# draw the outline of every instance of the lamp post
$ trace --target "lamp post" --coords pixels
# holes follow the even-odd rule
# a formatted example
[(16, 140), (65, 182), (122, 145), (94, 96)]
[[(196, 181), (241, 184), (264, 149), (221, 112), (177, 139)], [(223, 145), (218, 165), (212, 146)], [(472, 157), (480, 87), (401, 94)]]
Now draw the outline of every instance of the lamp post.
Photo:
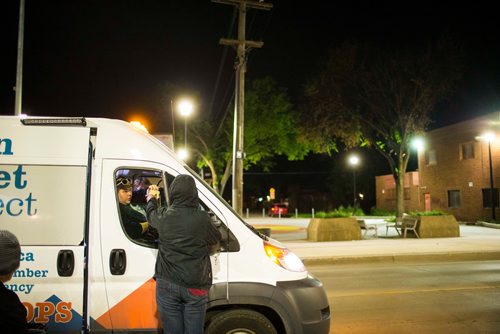
[(494, 200), (495, 196), (494, 195), (494, 189), (493, 172), (492, 163), (491, 146), (491, 142), (495, 139), (495, 135), (493, 132), (489, 132), (487, 133), (486, 133), (481, 136), (488, 144), (489, 169), (490, 185), (490, 196), (492, 215), (492, 220), (495, 221), (496, 219), (496, 215), (495, 210), (496, 206)]
[(353, 207), (355, 210), (356, 202), (356, 167), (359, 163), (359, 158), (357, 155), (353, 154), (349, 157), (349, 164), (352, 166), (353, 170)]
[(184, 117), (184, 148), (180, 150), (179, 151), (179, 157), (183, 160), (187, 159), (188, 154), (187, 145), (187, 120), (188, 118), (191, 114), (193, 110), (193, 105), (191, 101), (187, 100), (181, 100), (178, 104), (178, 109), (181, 116)]
[[(423, 182), (422, 170), (420, 167), (420, 152), (421, 154), (423, 147), (424, 149), (424, 142), (423, 138), (419, 137), (414, 137), (411, 142), (411, 146), (415, 148), (416, 149), (417, 157), (417, 168), (419, 181), (418, 188), (418, 205), (419, 209), (422, 209), (421, 205), (422, 189), (426, 189), (422, 186)], [(427, 211), (427, 208), (425, 206), (425, 197), (424, 199), (424, 211)]]

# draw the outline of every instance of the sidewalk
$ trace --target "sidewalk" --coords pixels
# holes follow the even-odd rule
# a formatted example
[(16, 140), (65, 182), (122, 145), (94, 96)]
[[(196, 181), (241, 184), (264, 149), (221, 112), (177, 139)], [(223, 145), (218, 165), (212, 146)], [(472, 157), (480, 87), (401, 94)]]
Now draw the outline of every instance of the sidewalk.
[(398, 237), (393, 228), (386, 237), (385, 222), (381, 219), (365, 219), (368, 224), (376, 224), (378, 228), (378, 238), (374, 237), (373, 232), (369, 231), (363, 240), (322, 242), (307, 242), (307, 227), (309, 219), (254, 217), (244, 219), (250, 224), (256, 227), (271, 227), (271, 237), (281, 242), (298, 255), (306, 265), (317, 264), (385, 263), (396, 262), (428, 262), (437, 261), (500, 260), (500, 229), (460, 224), (460, 238), (431, 238), (423, 239), (409, 238), (405, 239)]

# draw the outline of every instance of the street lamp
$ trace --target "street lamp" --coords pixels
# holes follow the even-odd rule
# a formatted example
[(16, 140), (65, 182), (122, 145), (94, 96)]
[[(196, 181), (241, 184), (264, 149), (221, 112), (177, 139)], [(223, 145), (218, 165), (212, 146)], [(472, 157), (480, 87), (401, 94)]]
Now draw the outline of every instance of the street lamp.
[[(424, 188), (426, 187), (422, 186), (423, 182), (423, 171), (420, 167), (420, 154), (425, 146), (424, 139), (418, 136), (413, 138), (411, 142), (411, 146), (416, 149), (417, 153), (417, 168), (419, 181), (418, 188), (418, 205), (421, 210), (421, 205), (422, 189), (426, 189)], [(424, 211), (427, 211), (428, 208), (425, 205), (425, 197), (424, 199)]]
[(492, 132), (488, 132), (481, 135), (482, 139), (488, 143), (489, 168), (490, 186), (490, 196), (492, 215), (492, 220), (495, 221), (496, 219), (495, 207), (496, 207), (494, 200), (494, 188), (493, 173), (492, 162), (491, 147), (491, 143), (495, 138), (495, 134)]
[(187, 159), (188, 154), (187, 147), (187, 120), (188, 118), (191, 114), (193, 110), (193, 103), (189, 100), (181, 100), (178, 104), (178, 110), (181, 116), (184, 117), (184, 121), (185, 125), (184, 130), (184, 149), (180, 150), (178, 154), (180, 158), (184, 160)]
[(412, 140), (411, 144), (417, 151), (418, 154), (418, 151), (423, 149), (424, 145), (424, 140), (420, 137), (416, 137)]
[(359, 163), (359, 161), (360, 161), (358, 156), (354, 154), (352, 154), (351, 156), (350, 154), (349, 160), (348, 160), (353, 169), (353, 208), (355, 208), (356, 204), (356, 167)]

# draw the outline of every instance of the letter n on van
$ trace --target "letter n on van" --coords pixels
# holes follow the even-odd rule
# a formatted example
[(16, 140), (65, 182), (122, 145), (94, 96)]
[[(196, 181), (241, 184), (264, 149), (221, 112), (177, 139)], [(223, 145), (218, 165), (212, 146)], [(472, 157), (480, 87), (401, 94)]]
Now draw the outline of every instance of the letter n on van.
[(0, 155), (13, 155), (12, 148), (12, 141), (11, 139), (7, 138), (4, 139), (0, 138)]

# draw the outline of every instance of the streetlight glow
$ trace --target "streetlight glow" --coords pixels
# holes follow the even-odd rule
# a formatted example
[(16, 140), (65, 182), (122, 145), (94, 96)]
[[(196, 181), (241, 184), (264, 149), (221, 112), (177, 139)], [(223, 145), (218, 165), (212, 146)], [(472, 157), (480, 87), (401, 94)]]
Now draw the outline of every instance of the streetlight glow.
[(359, 164), (359, 157), (356, 155), (352, 155), (349, 157), (349, 161), (350, 165), (355, 166)]
[(184, 161), (186, 161), (189, 155), (189, 154), (186, 148), (180, 148), (177, 152), (177, 154), (178, 158)]
[(495, 133), (491, 132), (487, 132), (483, 134), (482, 133), (481, 137), (483, 140), (489, 143), (490, 143), (495, 140)]
[(193, 104), (191, 101), (187, 100), (183, 100), (179, 102), (178, 107), (179, 113), (182, 115), (180, 116), (186, 117), (190, 116), (193, 110)]
[(417, 137), (412, 140), (412, 145), (417, 151), (423, 149), (424, 145), (424, 141), (421, 137)]
[(139, 121), (130, 121), (130, 124), (139, 129), (147, 133), (149, 133), (148, 129)]

